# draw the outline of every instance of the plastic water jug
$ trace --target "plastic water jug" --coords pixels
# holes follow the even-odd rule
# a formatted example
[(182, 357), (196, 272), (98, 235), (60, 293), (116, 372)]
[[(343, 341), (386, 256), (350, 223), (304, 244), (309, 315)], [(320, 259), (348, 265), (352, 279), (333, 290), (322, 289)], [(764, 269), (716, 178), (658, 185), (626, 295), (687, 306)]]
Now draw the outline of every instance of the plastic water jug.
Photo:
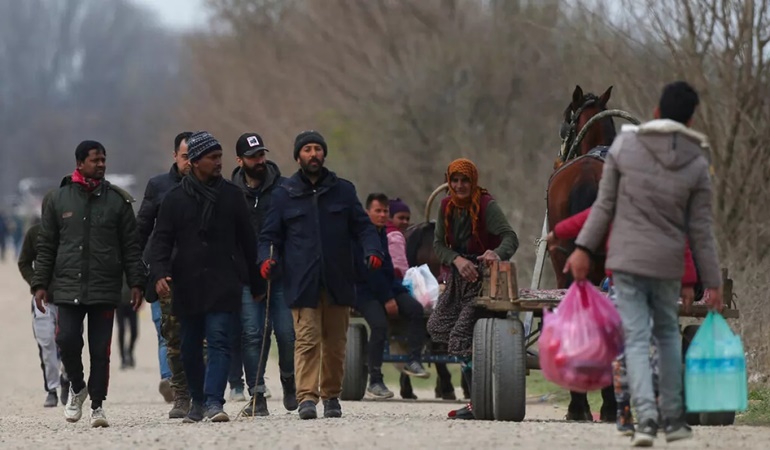
[(703, 323), (699, 328), (688, 349), (685, 360), (685, 395), (687, 412), (746, 411), (748, 404), (747, 373), (743, 346), (740, 337), (734, 334), (725, 320), (719, 313), (709, 312)]

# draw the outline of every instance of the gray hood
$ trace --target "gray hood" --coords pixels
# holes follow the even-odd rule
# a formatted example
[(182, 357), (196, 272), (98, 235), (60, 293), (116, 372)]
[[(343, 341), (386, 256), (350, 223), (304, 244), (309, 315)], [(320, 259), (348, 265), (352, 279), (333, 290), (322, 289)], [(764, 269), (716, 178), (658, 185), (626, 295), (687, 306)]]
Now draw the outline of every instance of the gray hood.
[(245, 175), (241, 168), (237, 167), (232, 171), (231, 181), (239, 187), (250, 196), (254, 197), (256, 192), (267, 190), (280, 179), (281, 175), (279, 168), (273, 161), (266, 161), (266, 168), (267, 174), (263, 183), (261, 183), (259, 189), (252, 189), (247, 186), (245, 179)]
[(635, 133), (640, 144), (665, 168), (671, 170), (679, 169), (687, 165), (700, 156), (706, 155), (707, 140), (706, 136), (678, 122), (667, 119), (659, 119), (647, 122), (638, 126), (624, 125), (621, 131), (630, 131)]

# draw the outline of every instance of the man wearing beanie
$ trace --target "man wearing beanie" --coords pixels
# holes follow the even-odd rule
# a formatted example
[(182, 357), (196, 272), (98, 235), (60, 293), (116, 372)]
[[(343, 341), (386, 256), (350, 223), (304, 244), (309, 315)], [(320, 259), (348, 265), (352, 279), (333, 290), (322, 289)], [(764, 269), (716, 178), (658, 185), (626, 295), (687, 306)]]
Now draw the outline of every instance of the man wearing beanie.
[(359, 202), (354, 185), (323, 166), (328, 150), (324, 138), (317, 131), (304, 131), (295, 138), (294, 157), (301, 168), (273, 191), (272, 203), (259, 238), (259, 255), (261, 276), (268, 279), (280, 273), (285, 302), (292, 310), (295, 333), (295, 368), (300, 419), (313, 419), (317, 417), (316, 404), (323, 399), (325, 418), (336, 418), (342, 415), (339, 399), (342, 389), (347, 331), (350, 308), (355, 302), (354, 282), (356, 275), (353, 238), (361, 244), (367, 269), (378, 270), (383, 262), (383, 252), (375, 229)]
[[(199, 422), (205, 418), (213, 422), (227, 422), (230, 417), (223, 411), (224, 395), (228, 379), (233, 324), (241, 308), (244, 279), (248, 283), (252, 297), (258, 300), (264, 293), (263, 285), (260, 281), (256, 264), (256, 241), (249, 220), (249, 211), (240, 189), (222, 178), (222, 148), (218, 141), (206, 131), (192, 133), (188, 140), (188, 156), (192, 170), (166, 196), (162, 202), (151, 242), (150, 268), (159, 298), (166, 298), (173, 292), (172, 313), (180, 320), (182, 361), (192, 401), (185, 423)], [(203, 344), (205, 338), (207, 345), (207, 363), (203, 358)]]
[[(255, 303), (246, 287), (242, 300), (241, 328), (235, 342), (241, 341), (242, 358), (231, 363), (231, 388), (234, 379), (240, 379), (242, 363), (249, 391), (253, 397), (243, 412), (248, 416), (269, 416), (265, 394), (266, 390), (264, 375), (270, 347), (270, 333), (265, 336), (265, 315), (269, 309), (269, 329), (274, 330), (277, 342), (281, 384), (283, 388), (283, 405), (289, 412), (297, 409), (296, 391), (294, 375), (294, 332), (292, 315), (283, 298), (283, 290), (279, 280), (274, 279), (271, 285), (268, 309), (267, 302)], [(251, 225), (256, 239), (260, 234), (266, 213), (270, 206), (274, 189), (285, 180), (276, 164), (266, 158), (267, 147), (259, 133), (242, 133), (236, 144), (236, 159), (239, 166), (232, 172), (232, 182), (241, 189), (250, 211)]]
[[(75, 150), (77, 167), (73, 174), (64, 178), (59, 189), (52, 194), (43, 210), (37, 242), (37, 253), (34, 276), (31, 283), (37, 309), (44, 314), (51, 296), (58, 309), (58, 327), (56, 341), (61, 353), (61, 359), (71, 384), (64, 414), (67, 422), (78, 422), (82, 415), (82, 406), (87, 396), (91, 397), (91, 427), (109, 427), (102, 405), (107, 395), (109, 375), (110, 347), (115, 308), (121, 303), (124, 278), (131, 289), (131, 304), (135, 311), (141, 304), (146, 277), (138, 239), (136, 220), (131, 204), (134, 200), (129, 194), (104, 180), (106, 165), (106, 150), (101, 143), (94, 141), (82, 141)], [(87, 386), (84, 377), (82, 360), (83, 338), (83, 321), (88, 316), (88, 338), (90, 358), (90, 373)]]

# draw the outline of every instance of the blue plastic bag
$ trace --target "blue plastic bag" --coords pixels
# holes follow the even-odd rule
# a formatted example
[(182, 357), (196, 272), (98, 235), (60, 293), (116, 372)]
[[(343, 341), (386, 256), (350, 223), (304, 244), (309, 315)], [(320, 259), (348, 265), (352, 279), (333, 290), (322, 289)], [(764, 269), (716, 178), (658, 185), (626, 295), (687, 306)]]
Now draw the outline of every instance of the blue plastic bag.
[(687, 412), (697, 413), (704, 412), (745, 411), (748, 405), (747, 375), (744, 351), (740, 337), (734, 334), (723, 316), (714, 312), (709, 312), (703, 323), (699, 328), (688, 349), (685, 360), (685, 392)]

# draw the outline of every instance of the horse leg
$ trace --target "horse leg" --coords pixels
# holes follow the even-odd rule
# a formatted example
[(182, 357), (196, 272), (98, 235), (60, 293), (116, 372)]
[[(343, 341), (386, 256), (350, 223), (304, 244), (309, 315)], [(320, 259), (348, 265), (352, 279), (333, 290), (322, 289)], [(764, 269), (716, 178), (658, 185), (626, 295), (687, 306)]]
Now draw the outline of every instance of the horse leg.
[(610, 385), (602, 389), (601, 393), (603, 402), (600, 412), (600, 421), (607, 423), (615, 423), (617, 419), (617, 400), (615, 395), (614, 386)]
[(566, 420), (571, 421), (593, 421), (593, 417), (591, 412), (586, 393), (571, 392), (570, 391), (571, 400), (568, 409)]
[(451, 379), (451, 375), (445, 363), (436, 363), (437, 377), (435, 391), (435, 397), (445, 400), (456, 400), (456, 396)]

